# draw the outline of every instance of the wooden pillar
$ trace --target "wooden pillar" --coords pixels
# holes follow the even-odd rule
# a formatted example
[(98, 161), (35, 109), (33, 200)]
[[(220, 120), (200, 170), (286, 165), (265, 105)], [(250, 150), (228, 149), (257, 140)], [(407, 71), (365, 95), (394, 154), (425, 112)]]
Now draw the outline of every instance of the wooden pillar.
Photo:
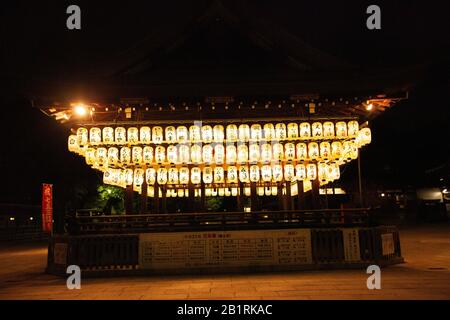
[(201, 193), (201, 212), (206, 212), (206, 199), (205, 188), (205, 184), (202, 178), (201, 185), (201, 189), (200, 187)]
[(244, 205), (243, 201), (244, 191), (243, 185), (239, 180), (238, 185), (237, 203), (237, 211), (242, 212), (244, 211)]
[(158, 183), (156, 180), (154, 187), (154, 198), (153, 196), (154, 209), (155, 213), (160, 213), (160, 201), (159, 194), (160, 188)]
[[(147, 212), (148, 198), (148, 186), (145, 177), (143, 183), (141, 187), (142, 189), (140, 197), (140, 214), (144, 214)], [(144, 167), (143, 169), (145, 173), (146, 171), (146, 167)]]
[(189, 178), (188, 191), (188, 212), (194, 212), (196, 211), (195, 200), (195, 190), (193, 185), (190, 181), (190, 179)]
[(312, 205), (313, 209), (320, 209), (320, 204), (319, 193), (320, 183), (318, 178), (317, 178), (313, 181), (312, 182), (312, 188), (311, 192), (312, 200)]
[(167, 189), (166, 185), (164, 185), (161, 187), (162, 193), (162, 210), (161, 210), (163, 214), (167, 213)]
[(127, 185), (125, 191), (125, 214), (129, 215), (133, 214), (133, 186), (131, 185)]
[(285, 194), (286, 209), (284, 209), (289, 211), (293, 209), (293, 205), (291, 191), (291, 183), (290, 181), (286, 181), (286, 196)]
[(257, 211), (259, 210), (258, 205), (257, 191), (256, 186), (256, 182), (251, 182), (250, 189), (251, 187), (251, 211)]
[(283, 191), (282, 185), (281, 183), (277, 183), (277, 190), (278, 206), (278, 210), (280, 211), (284, 210), (284, 206)]
[(298, 192), (297, 197), (297, 204), (298, 210), (302, 210), (305, 209), (305, 201), (304, 196), (305, 196), (304, 192), (304, 188), (303, 181), (298, 180), (297, 183)]

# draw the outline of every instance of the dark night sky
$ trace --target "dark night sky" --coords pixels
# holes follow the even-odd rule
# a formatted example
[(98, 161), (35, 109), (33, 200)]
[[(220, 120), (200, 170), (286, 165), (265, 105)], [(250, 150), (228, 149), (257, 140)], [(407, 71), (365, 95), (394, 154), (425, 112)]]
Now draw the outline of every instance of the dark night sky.
[[(20, 87), (24, 83), (38, 83), (44, 79), (52, 79), (81, 78), (87, 74), (102, 73), (95, 67), (110, 59), (126, 54), (128, 49), (162, 26), (177, 23), (186, 23), (206, 9), (211, 1), (189, 1), (129, 2), (16, 1), (1, 8), (0, 33), (1, 65), (0, 76), (4, 83), (1, 93), (2, 110), (0, 171), (2, 175), (0, 202), (23, 203), (38, 203), (41, 182), (55, 183), (56, 196), (70, 193), (73, 185), (100, 178), (84, 164), (83, 160), (66, 151), (67, 130), (31, 107), (29, 99)], [(448, 163), (450, 70), (450, 30), (445, 2), (433, 3), (426, 1), (376, 1), (382, 7), (382, 30), (370, 31), (365, 28), (365, 8), (371, 3), (363, 1), (314, 1), (294, 2), (253, 0), (242, 6), (241, 1), (223, 1), (231, 11), (244, 10), (281, 26), (313, 46), (363, 68), (386, 68), (420, 65), (426, 66), (426, 71), (410, 94), (410, 99), (402, 102), (392, 110), (373, 121), (373, 143), (365, 149), (362, 156), (364, 175), (369, 183), (381, 181), (402, 186), (424, 183), (424, 171)], [(68, 31), (65, 27), (65, 9), (70, 4), (79, 4), (82, 10), (82, 31)], [(353, 165), (344, 176), (348, 176), (355, 170)]]

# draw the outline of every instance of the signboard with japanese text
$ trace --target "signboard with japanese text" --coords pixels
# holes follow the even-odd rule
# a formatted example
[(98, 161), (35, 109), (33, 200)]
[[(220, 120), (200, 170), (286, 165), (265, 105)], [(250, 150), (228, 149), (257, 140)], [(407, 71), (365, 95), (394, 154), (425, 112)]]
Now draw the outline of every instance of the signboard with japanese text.
[(42, 228), (44, 232), (50, 232), (52, 231), (53, 221), (53, 207), (52, 205), (53, 201), (52, 188), (52, 184), (42, 184)]
[(354, 228), (345, 228), (347, 229), (342, 229), (343, 235), (344, 249), (345, 261), (353, 262), (362, 260), (361, 259), (360, 252), (359, 237), (359, 233), (358, 229)]

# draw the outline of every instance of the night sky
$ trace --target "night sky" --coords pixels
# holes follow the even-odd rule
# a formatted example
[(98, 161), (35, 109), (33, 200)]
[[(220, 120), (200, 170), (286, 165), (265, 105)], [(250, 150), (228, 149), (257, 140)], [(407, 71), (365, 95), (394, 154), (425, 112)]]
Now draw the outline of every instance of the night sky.
[[(187, 23), (208, 7), (211, 1), (197, 1), (193, 4), (183, 1), (159, 1), (156, 6), (146, 2), (78, 2), (15, 1), (9, 5), (2, 4), (0, 26), (1, 69), (0, 74), (3, 84), (0, 90), (2, 109), (0, 168), (2, 175), (0, 203), (39, 203), (41, 183), (46, 182), (55, 184), (55, 196), (61, 202), (70, 197), (75, 185), (94, 185), (101, 180), (97, 173), (87, 167), (82, 158), (69, 153), (66, 147), (68, 130), (31, 106), (30, 85), (69, 79), (81, 82), (88, 76), (102, 76), (116, 70), (104, 68), (105, 62), (124, 56), (129, 49), (163, 26), (175, 23)], [(407, 66), (422, 66), (425, 71), (414, 84), (408, 100), (403, 101), (372, 122), (373, 142), (362, 153), (363, 175), (367, 184), (402, 187), (429, 184), (449, 175), (449, 145), (450, 41), (449, 12), (444, 6), (445, 2), (432, 3), (425, 1), (396, 1), (376, 2), (382, 8), (382, 30), (370, 31), (365, 27), (365, 9), (370, 2), (315, 1), (291, 2), (255, 1), (223, 1), (231, 11), (242, 10), (275, 23), (315, 47), (363, 69), (397, 68)], [(79, 4), (82, 11), (82, 31), (70, 31), (65, 28), (66, 16), (65, 9), (70, 4)], [(344, 174), (343, 179), (352, 179), (355, 167), (353, 163)], [(208, 50), (208, 44), (198, 50)]]

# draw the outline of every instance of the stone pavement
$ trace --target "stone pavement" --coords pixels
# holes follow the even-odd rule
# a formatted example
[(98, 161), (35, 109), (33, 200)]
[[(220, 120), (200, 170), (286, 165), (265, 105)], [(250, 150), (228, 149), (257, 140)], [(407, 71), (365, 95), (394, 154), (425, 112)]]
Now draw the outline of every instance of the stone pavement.
[(409, 227), (400, 230), (403, 255), (407, 263), (382, 269), (382, 290), (368, 290), (366, 286), (367, 275), (364, 270), (298, 271), (281, 273), (184, 276), (142, 276), (90, 279), (82, 279), (82, 290), (67, 290), (64, 279), (42, 273), (46, 264), (46, 249), (45, 244), (7, 246), (3, 244), (0, 249), (0, 299), (85, 299), (89, 300), (104, 299), (307, 299), (450, 299), (450, 224)]

